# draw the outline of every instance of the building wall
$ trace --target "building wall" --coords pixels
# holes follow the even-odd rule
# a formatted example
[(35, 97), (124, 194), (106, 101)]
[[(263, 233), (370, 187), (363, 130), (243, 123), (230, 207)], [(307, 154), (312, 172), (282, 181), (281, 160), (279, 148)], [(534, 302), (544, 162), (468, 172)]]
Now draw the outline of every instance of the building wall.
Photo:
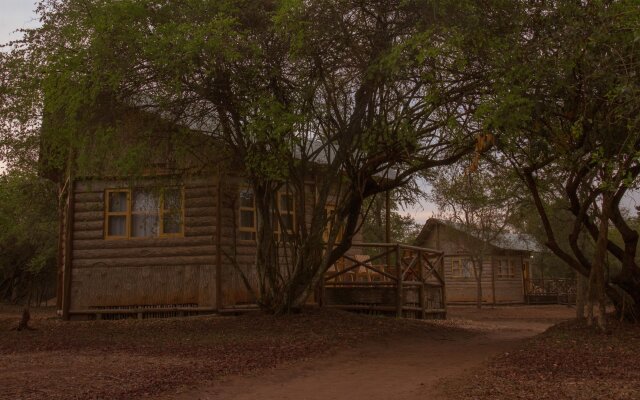
[[(493, 250), (484, 257), (482, 276), (481, 280), (482, 288), (482, 298), (484, 303), (524, 303), (524, 293), (522, 271), (522, 262), (525, 252), (513, 251), (497, 251)], [(476, 302), (477, 296), (477, 282), (473, 276), (464, 278), (460, 277), (454, 277), (452, 271), (452, 260), (459, 259), (464, 259), (469, 257), (468, 249), (465, 245), (469, 240), (478, 241), (465, 234), (446, 226), (440, 225), (434, 227), (419, 246), (445, 251), (444, 271), (448, 303), (467, 303)], [(515, 265), (513, 278), (498, 278), (497, 273), (497, 259), (513, 260)]]
[[(74, 196), (75, 201), (72, 250), (71, 297), (70, 308), (72, 313), (103, 307), (125, 307), (155, 305), (196, 305), (201, 308), (216, 308), (215, 264), (216, 184), (213, 177), (188, 178), (184, 183), (184, 236), (167, 238), (105, 239), (105, 189), (127, 188), (127, 182), (98, 180), (80, 182), (75, 185)], [(137, 187), (155, 184), (153, 181), (135, 183)]]
[[(74, 199), (71, 255), (70, 314), (84, 314), (100, 308), (131, 308), (157, 306), (186, 306), (209, 310), (254, 303), (254, 296), (247, 288), (238, 267), (256, 291), (258, 281), (255, 268), (256, 242), (240, 240), (238, 225), (239, 190), (246, 182), (239, 176), (225, 176), (220, 185), (216, 176), (195, 176), (180, 182), (184, 187), (184, 237), (113, 239), (105, 239), (105, 190), (110, 189), (122, 189), (131, 187), (158, 186), (160, 181), (153, 179), (131, 183), (119, 180), (85, 180), (76, 183), (73, 194)], [(311, 181), (306, 187), (304, 218), (309, 222), (315, 197), (315, 187)], [(220, 277), (216, 275), (218, 258), (216, 250), (220, 245)], [(282, 262), (287, 262), (291, 255), (281, 250)], [(220, 215), (220, 239), (218, 244), (218, 215)], [(362, 240), (359, 234), (354, 241)]]

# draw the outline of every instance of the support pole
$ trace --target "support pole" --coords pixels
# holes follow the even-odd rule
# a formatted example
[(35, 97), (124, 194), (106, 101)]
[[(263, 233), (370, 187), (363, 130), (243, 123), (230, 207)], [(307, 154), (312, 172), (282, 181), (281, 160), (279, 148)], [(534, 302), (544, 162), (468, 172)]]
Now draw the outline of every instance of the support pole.
[(401, 261), (400, 254), (400, 247), (397, 243), (395, 247), (396, 258), (395, 262), (396, 266), (397, 287), (396, 300), (396, 317), (400, 319), (403, 315), (403, 277)]
[(63, 270), (63, 287), (62, 310), (62, 319), (66, 321), (70, 319), (70, 313), (71, 291), (72, 281), (71, 277), (72, 271), (72, 257), (73, 247), (72, 245), (73, 239), (75, 204), (74, 194), (75, 190), (74, 179), (71, 174), (69, 178), (66, 222), (65, 243), (65, 250)]
[[(391, 201), (390, 197), (391, 197), (390, 191), (387, 191), (385, 197), (385, 243), (391, 243)], [(387, 266), (391, 267), (391, 253), (388, 253), (386, 259)], [(399, 256), (398, 252), (395, 256)]]
[(441, 275), (443, 282), (441, 293), (442, 293), (442, 307), (444, 308), (445, 312), (444, 318), (446, 319), (448, 307), (447, 306), (446, 282), (444, 272), (445, 267), (444, 260), (444, 253), (443, 253), (440, 258), (440, 263), (439, 267), (441, 272)]
[(423, 267), (423, 258), (424, 254), (421, 250), (417, 252), (418, 262), (417, 261), (418, 269), (418, 277), (420, 282), (419, 291), (419, 304), (421, 311), (420, 319), (425, 319), (426, 317), (425, 285)]
[(221, 190), (222, 182), (222, 172), (219, 166), (217, 176), (216, 199), (216, 239), (215, 243), (216, 251), (215, 281), (216, 293), (216, 307), (218, 311), (223, 309), (222, 278), (222, 248), (221, 244), (222, 226), (222, 188)]

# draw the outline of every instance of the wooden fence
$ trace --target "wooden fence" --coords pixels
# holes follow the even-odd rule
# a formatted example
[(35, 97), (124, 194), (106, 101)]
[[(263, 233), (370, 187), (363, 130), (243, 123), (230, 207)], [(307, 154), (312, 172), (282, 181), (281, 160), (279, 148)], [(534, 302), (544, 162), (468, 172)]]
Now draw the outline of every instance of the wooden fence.
[(570, 279), (562, 278), (546, 279), (539, 278), (535, 279), (529, 279), (525, 280), (525, 290), (526, 302), (529, 304), (575, 304), (576, 298), (576, 279)]
[(321, 285), (319, 296), (320, 306), (372, 313), (394, 314), (398, 317), (405, 317), (442, 319), (446, 318), (446, 294), (443, 273), (443, 253), (435, 250), (402, 244), (374, 243), (370, 244), (354, 244), (351, 250), (329, 269)]

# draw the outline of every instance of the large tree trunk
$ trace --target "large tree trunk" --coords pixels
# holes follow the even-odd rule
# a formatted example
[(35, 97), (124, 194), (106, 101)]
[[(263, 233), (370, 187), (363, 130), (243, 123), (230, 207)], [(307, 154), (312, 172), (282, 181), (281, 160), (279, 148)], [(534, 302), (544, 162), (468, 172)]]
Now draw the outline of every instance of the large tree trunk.
[(587, 317), (587, 322), (590, 326), (594, 321), (594, 309), (597, 305), (598, 311), (597, 320), (597, 324), (600, 329), (604, 331), (606, 327), (605, 292), (605, 266), (607, 250), (610, 207), (612, 194), (605, 192), (603, 198), (600, 219), (598, 241), (597, 239), (594, 260), (590, 273), (589, 282), (589, 291)]

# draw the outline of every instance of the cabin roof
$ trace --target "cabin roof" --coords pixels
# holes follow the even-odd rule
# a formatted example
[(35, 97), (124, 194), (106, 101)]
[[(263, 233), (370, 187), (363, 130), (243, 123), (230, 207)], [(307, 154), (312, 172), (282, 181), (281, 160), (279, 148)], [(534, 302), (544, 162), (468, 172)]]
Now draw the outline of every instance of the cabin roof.
[[(494, 247), (501, 250), (506, 250), (532, 252), (541, 252), (545, 250), (533, 236), (520, 232), (503, 232), (494, 239), (490, 244)], [(434, 230), (437, 225), (441, 225), (480, 240), (477, 236), (468, 231), (462, 226), (453, 222), (434, 218), (430, 218), (425, 224), (416, 240), (416, 244), (419, 245), (425, 241), (430, 233)]]

